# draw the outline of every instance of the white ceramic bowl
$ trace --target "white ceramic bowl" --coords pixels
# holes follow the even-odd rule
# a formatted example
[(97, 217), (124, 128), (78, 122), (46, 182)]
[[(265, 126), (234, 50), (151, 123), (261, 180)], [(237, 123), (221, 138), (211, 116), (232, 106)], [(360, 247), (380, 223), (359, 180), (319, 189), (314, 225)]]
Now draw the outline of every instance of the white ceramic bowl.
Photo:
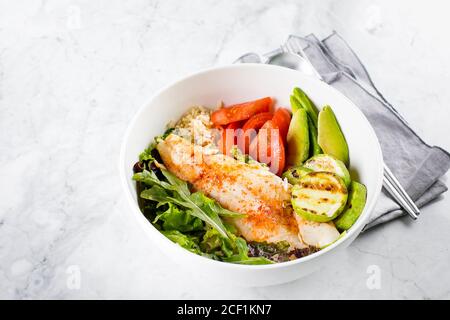
[[(148, 236), (150, 245), (159, 247), (175, 263), (179, 263), (183, 268), (208, 278), (229, 283), (250, 286), (263, 286), (286, 282), (302, 277), (330, 263), (335, 264), (336, 253), (349, 245), (363, 228), (375, 204), (381, 189), (383, 168), (381, 150), (375, 133), (368, 121), (359, 109), (349, 100), (335, 89), (318, 80), (289, 69), (275, 66), (256, 64), (241, 64), (204, 70), (179, 80), (156, 93), (138, 112), (130, 124), (123, 141), (120, 158), (120, 173), (124, 191), (130, 206), (130, 213)], [(289, 106), (289, 96), (295, 86), (301, 87), (318, 106), (331, 105), (340, 124), (349, 146), (352, 177), (366, 185), (367, 189), (367, 201), (363, 213), (346, 235), (330, 246), (316, 253), (290, 262), (268, 265), (240, 265), (215, 261), (194, 254), (173, 243), (164, 236), (145, 219), (137, 204), (135, 182), (131, 179), (133, 165), (138, 159), (139, 153), (147, 147), (154, 137), (161, 134), (169, 121), (177, 120), (192, 105), (202, 105), (214, 108), (221, 99), (228, 105), (267, 96), (275, 97), (277, 106)]]

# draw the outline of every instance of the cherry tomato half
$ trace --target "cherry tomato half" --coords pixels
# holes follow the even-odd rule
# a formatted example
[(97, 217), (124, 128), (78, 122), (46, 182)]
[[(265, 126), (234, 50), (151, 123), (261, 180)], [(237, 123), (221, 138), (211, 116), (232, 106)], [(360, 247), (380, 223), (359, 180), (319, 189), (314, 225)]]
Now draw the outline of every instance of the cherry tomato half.
[(239, 146), (241, 150), (245, 153), (249, 153), (249, 147), (251, 142), (256, 136), (259, 130), (267, 121), (272, 119), (273, 114), (269, 112), (263, 112), (265, 113), (260, 113), (253, 116), (245, 122), (242, 128), (242, 141), (239, 141)]
[(268, 120), (259, 131), (257, 137), (250, 143), (250, 156), (256, 159), (260, 162), (268, 164), (270, 168), (270, 171), (278, 175), (282, 174), (285, 164), (285, 149), (283, 141), (280, 135), (279, 127), (271, 120)]
[(277, 127), (278, 127), (280, 131), (280, 135), (284, 143), (286, 143), (286, 140), (289, 127), (291, 119), (291, 115), (289, 111), (285, 108), (280, 107), (276, 110), (273, 116), (272, 120)]
[(223, 125), (238, 121), (247, 120), (252, 116), (256, 114), (264, 112), (268, 112), (272, 104), (272, 98), (266, 96), (265, 98), (234, 105), (227, 107), (221, 108), (217, 110), (212, 113), (211, 118), (212, 122), (216, 125)]

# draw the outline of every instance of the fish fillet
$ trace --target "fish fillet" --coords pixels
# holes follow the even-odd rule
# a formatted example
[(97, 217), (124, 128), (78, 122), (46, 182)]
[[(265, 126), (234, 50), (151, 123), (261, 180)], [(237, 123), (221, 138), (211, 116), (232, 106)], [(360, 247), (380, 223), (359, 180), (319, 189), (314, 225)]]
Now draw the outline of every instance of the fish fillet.
[(289, 205), (290, 199), (290, 191), (282, 179), (257, 165), (247, 164), (221, 154), (208, 154), (199, 146), (195, 146), (188, 141), (171, 133), (167, 138), (159, 143), (157, 147), (165, 166), (180, 179), (190, 182), (194, 188), (203, 192), (217, 201), (226, 209), (246, 214), (246, 217), (230, 219), (229, 222), (234, 224), (240, 233), (247, 241), (251, 241), (275, 243), (281, 241), (287, 241), (292, 248), (303, 248), (308, 247), (302, 241), (299, 235), (298, 225), (293, 212)]

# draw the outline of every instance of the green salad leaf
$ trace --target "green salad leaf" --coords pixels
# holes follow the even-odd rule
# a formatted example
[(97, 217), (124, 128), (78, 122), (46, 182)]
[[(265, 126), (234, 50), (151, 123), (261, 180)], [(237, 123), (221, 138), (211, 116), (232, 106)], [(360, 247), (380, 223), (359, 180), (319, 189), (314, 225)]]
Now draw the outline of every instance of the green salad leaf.
[(166, 204), (169, 204), (173, 202), (169, 199), (169, 195), (167, 194), (166, 190), (158, 185), (153, 185), (151, 188), (143, 190), (140, 194), (140, 197), (144, 199), (151, 200), (158, 202), (157, 207), (157, 208)]
[(196, 192), (191, 195), (193, 200), (198, 206), (202, 207), (206, 207), (206, 209), (212, 211), (221, 216), (234, 218), (245, 217), (245, 214), (240, 213), (232, 211), (231, 211), (220, 206), (214, 199), (207, 197), (204, 193), (200, 192)]
[(237, 254), (235, 254), (229, 257), (223, 259), (223, 261), (241, 264), (270, 264), (274, 263), (274, 262), (264, 257), (249, 257), (248, 254), (248, 247), (246, 241), (242, 238), (236, 238), (236, 239), (235, 243), (238, 249), (238, 250)]
[(189, 209), (191, 215), (200, 219), (218, 231), (223, 237), (228, 238), (228, 233), (219, 216), (219, 214), (226, 216), (243, 216), (222, 208), (216, 201), (207, 197), (201, 192), (191, 193), (186, 182), (178, 178), (166, 169), (160, 168), (161, 172), (167, 180), (167, 182), (159, 179), (153, 171), (144, 170), (143, 172), (137, 173), (133, 176), (134, 180), (141, 182), (152, 187), (141, 192), (140, 197), (159, 202), (159, 205), (174, 203), (186, 209)]
[(295, 252), (289, 250), (291, 245), (286, 241), (281, 241), (276, 243), (258, 242), (248, 242), (249, 252), (250, 256), (259, 257), (264, 257), (273, 261), (280, 262), (285, 261), (289, 261), (292, 254), (295, 254)]
[(190, 214), (190, 211), (184, 211), (172, 203), (168, 203), (168, 209), (162, 212), (158, 213), (152, 223), (156, 223), (158, 220), (163, 221), (162, 226), (164, 230), (177, 230), (182, 232), (186, 232), (203, 230), (203, 222), (199, 219)]
[(170, 127), (162, 135), (158, 136), (156, 136), (151, 144), (144, 151), (140, 153), (139, 157), (139, 161), (144, 162), (151, 162), (155, 160), (154, 152), (159, 141), (164, 140), (169, 134), (173, 132), (175, 128)]
[(229, 238), (223, 238), (216, 230), (211, 228), (207, 230), (200, 244), (200, 248), (204, 251), (220, 257), (220, 260), (228, 262), (246, 264), (268, 264), (273, 263), (272, 261), (263, 257), (248, 257), (248, 247), (246, 241), (242, 238), (235, 235), (236, 231), (231, 225), (225, 224), (226, 227), (229, 232)]
[(202, 252), (198, 244), (198, 238), (184, 234), (177, 230), (167, 230), (169, 231), (162, 230), (161, 233), (163, 234), (172, 241), (178, 244), (182, 247), (194, 253), (198, 254), (202, 254)]
[(154, 146), (150, 146), (150, 147), (146, 149), (142, 152), (140, 153), (139, 157), (139, 161), (153, 161), (154, 159), (154, 157), (152, 155), (152, 151), (153, 151), (155, 147)]
[(149, 221), (163, 234), (173, 242), (192, 252), (205, 257), (226, 262), (244, 264), (268, 264), (274, 262), (264, 257), (252, 257), (248, 255), (249, 249), (246, 240), (239, 236), (236, 229), (231, 225), (223, 221), (222, 218), (231, 219), (245, 217), (245, 214), (234, 212), (224, 208), (216, 201), (199, 191), (191, 192), (189, 184), (177, 177), (162, 166), (158, 164), (159, 155), (155, 147), (159, 139), (163, 139), (165, 135), (155, 138), (155, 142), (140, 154), (139, 159), (142, 164), (143, 170), (134, 174), (133, 178), (136, 182), (139, 198), (140, 208)]

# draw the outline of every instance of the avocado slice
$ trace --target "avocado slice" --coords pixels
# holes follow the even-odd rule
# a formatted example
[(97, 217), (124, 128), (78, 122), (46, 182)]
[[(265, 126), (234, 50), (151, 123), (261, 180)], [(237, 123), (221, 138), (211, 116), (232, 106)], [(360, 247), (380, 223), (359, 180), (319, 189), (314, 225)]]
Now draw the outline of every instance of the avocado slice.
[(314, 171), (322, 171), (335, 173), (343, 179), (346, 186), (349, 187), (351, 180), (349, 172), (343, 162), (330, 155), (326, 154), (319, 154), (312, 157), (305, 162), (303, 166)]
[(349, 165), (349, 152), (347, 143), (338, 123), (333, 111), (330, 106), (326, 106), (319, 112), (318, 123), (318, 144), (322, 149), (324, 153), (329, 154), (342, 161), (345, 165)]
[(309, 140), (308, 121), (308, 115), (304, 109), (298, 109), (293, 115), (289, 127), (287, 137), (288, 154), (287, 155), (287, 163), (290, 165), (300, 165), (308, 158), (309, 154), (309, 148), (310, 144)]
[(308, 114), (308, 122), (310, 138), (310, 154), (315, 155), (323, 153), (318, 143), (318, 132), (316, 124), (315, 125), (312, 119), (311, 121), (311, 117)]
[(314, 170), (301, 166), (294, 166), (296, 167), (292, 167), (283, 173), (282, 177), (287, 179), (289, 183), (294, 185), (299, 183), (301, 177), (313, 171)]
[(299, 88), (294, 88), (293, 95), (290, 96), (290, 101), (293, 114), (299, 109), (303, 109), (307, 112), (308, 118), (309, 137), (310, 143), (310, 154), (315, 155), (323, 152), (318, 144), (318, 132), (317, 128), (318, 118), (318, 112), (316, 107), (303, 91)]
[(312, 172), (305, 175), (300, 179), (299, 183), (293, 186), (291, 201), (295, 213), (307, 220), (319, 222), (327, 222), (336, 218), (344, 210), (348, 196), (348, 191), (342, 179), (334, 173), (328, 172)]
[(363, 210), (366, 202), (366, 193), (367, 195), (366, 187), (362, 184), (355, 181), (352, 181), (350, 185), (350, 189), (347, 204), (342, 214), (334, 221), (337, 228), (342, 231), (347, 230), (354, 224), (359, 217)]
[(318, 112), (317, 108), (314, 104), (309, 98), (304, 91), (297, 87), (295, 87), (293, 91), (293, 95), (294, 97), (298, 102), (298, 104), (306, 110), (309, 116), (313, 122), (315, 126), (317, 126), (318, 120)]
[(290, 101), (292, 113), (295, 113), (297, 110), (302, 108), (301, 104), (300, 103), (297, 98), (293, 95), (290, 95)]

